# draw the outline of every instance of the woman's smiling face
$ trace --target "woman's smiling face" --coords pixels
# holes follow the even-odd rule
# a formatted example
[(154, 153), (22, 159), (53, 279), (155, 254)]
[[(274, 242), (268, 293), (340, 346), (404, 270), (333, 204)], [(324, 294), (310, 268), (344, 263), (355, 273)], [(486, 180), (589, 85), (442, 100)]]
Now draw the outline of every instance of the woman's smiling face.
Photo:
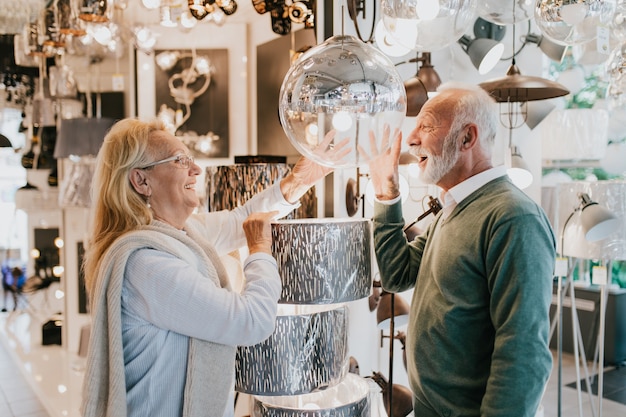
[(164, 131), (158, 131), (153, 134), (154, 148), (160, 149), (154, 153), (162, 157), (152, 163), (154, 164), (143, 169), (146, 174), (146, 179), (151, 189), (149, 200), (155, 218), (166, 222), (178, 228), (182, 228), (189, 216), (199, 204), (199, 200), (195, 190), (197, 177), (201, 172), (200, 167), (194, 163), (188, 148), (176, 137)]

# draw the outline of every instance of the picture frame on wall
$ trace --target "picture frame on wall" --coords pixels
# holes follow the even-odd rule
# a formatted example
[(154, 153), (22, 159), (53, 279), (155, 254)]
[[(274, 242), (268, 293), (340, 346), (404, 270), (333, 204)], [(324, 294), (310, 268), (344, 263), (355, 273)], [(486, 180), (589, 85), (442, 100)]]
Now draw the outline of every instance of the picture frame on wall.
[[(229, 76), (228, 49), (172, 49), (155, 50), (155, 89), (156, 101), (154, 110), (159, 118), (164, 118), (174, 125), (175, 135), (180, 137), (192, 151), (207, 157), (229, 157), (229, 147), (228, 80)], [(159, 59), (164, 57), (167, 66), (162, 66)]]
[[(174, 28), (154, 27), (156, 34), (156, 44), (152, 52), (135, 51), (135, 82), (137, 118), (147, 121), (154, 119), (161, 113), (166, 121), (172, 120), (175, 125), (182, 121), (175, 133), (190, 149), (197, 159), (210, 159), (214, 164), (229, 161), (233, 155), (248, 152), (248, 127), (247, 104), (247, 61), (245, 39), (245, 25), (229, 24), (222, 27), (214, 25), (198, 25), (188, 32), (182, 32)], [(188, 84), (184, 84), (185, 77), (190, 75), (194, 55), (208, 60), (212, 69), (211, 78), (205, 90), (201, 92), (205, 78), (197, 73), (188, 79)], [(173, 66), (157, 64), (159, 54), (169, 52), (178, 59), (172, 59)]]

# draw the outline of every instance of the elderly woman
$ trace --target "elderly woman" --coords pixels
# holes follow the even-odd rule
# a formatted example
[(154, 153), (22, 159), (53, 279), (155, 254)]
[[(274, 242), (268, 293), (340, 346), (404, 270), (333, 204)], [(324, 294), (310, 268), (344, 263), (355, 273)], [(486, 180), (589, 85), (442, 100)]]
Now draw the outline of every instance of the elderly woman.
[[(220, 416), (232, 414), (235, 346), (255, 344), (267, 338), (273, 331), (281, 283), (275, 260), (271, 255), (271, 220), (287, 214), (297, 206), (299, 198), (315, 183), (331, 171), (302, 157), (290, 173), (279, 182), (232, 211), (193, 214), (199, 203), (195, 190), (197, 176), (202, 172), (183, 143), (164, 129), (160, 123), (125, 119), (115, 124), (107, 135), (98, 155), (96, 170), (92, 186), (93, 216), (84, 266), (92, 323), (92, 329), (84, 384), (82, 411), (84, 416)], [(220, 256), (247, 244), (249, 255), (243, 262), (245, 285), (239, 294), (233, 291)], [(340, 157), (347, 152), (340, 142), (333, 152)], [(333, 138), (329, 134), (319, 148), (324, 150)]]

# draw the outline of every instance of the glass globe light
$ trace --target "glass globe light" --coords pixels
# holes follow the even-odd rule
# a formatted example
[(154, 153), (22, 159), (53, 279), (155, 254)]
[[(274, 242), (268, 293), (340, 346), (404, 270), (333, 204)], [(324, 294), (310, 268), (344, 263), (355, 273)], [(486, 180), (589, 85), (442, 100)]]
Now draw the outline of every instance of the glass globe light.
[(593, 39), (597, 38), (598, 27), (610, 25), (615, 9), (615, 2), (600, 0), (537, 0), (534, 13), (536, 24), (544, 36), (561, 45), (579, 45)]
[(416, 51), (433, 51), (444, 48), (455, 42), (467, 31), (474, 21), (477, 2), (472, 0), (382, 0), (381, 5), (383, 23), (388, 32), (401, 45)]
[(518, 0), (514, 1), (492, 0), (485, 0), (477, 3), (477, 15), (486, 20), (499, 25), (505, 25), (518, 23), (527, 21), (533, 17), (535, 0)]
[[(370, 154), (369, 132), (373, 131), (377, 138), (381, 138), (384, 129), (387, 124), (392, 132), (400, 128), (406, 113), (406, 94), (403, 82), (392, 62), (378, 49), (351, 36), (334, 36), (305, 52), (289, 69), (281, 86), (279, 102), (279, 115), (284, 131), (295, 148), (303, 155), (323, 165), (338, 168), (356, 167), (363, 164), (356, 146), (360, 146)], [(319, 146), (331, 129), (335, 131), (334, 144), (349, 138), (349, 154), (339, 160), (323, 155)]]

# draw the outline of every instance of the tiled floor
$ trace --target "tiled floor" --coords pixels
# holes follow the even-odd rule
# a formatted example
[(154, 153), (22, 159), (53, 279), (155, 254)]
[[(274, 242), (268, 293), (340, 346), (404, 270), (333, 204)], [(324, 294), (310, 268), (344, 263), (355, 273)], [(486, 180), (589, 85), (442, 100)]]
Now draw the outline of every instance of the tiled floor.
[[(41, 346), (41, 324), (24, 311), (0, 313), (0, 417), (79, 417), (79, 409), (83, 359), (56, 345)], [(573, 356), (565, 353), (563, 357), (562, 387), (562, 416), (569, 417), (626, 417), (626, 405), (607, 400), (602, 400), (602, 416), (597, 411), (598, 405), (596, 396), (591, 397), (584, 391), (581, 395), (582, 413), (579, 414), (577, 390), (564, 385), (576, 381), (576, 374)], [(558, 388), (555, 356), (555, 367), (547, 387), (543, 402), (543, 417), (558, 417), (557, 406)], [(592, 399), (594, 403), (593, 412), (590, 403)]]
[(0, 344), (0, 415), (4, 417), (48, 417), (49, 415), (24, 377), (18, 365), (14, 363), (2, 344)]

